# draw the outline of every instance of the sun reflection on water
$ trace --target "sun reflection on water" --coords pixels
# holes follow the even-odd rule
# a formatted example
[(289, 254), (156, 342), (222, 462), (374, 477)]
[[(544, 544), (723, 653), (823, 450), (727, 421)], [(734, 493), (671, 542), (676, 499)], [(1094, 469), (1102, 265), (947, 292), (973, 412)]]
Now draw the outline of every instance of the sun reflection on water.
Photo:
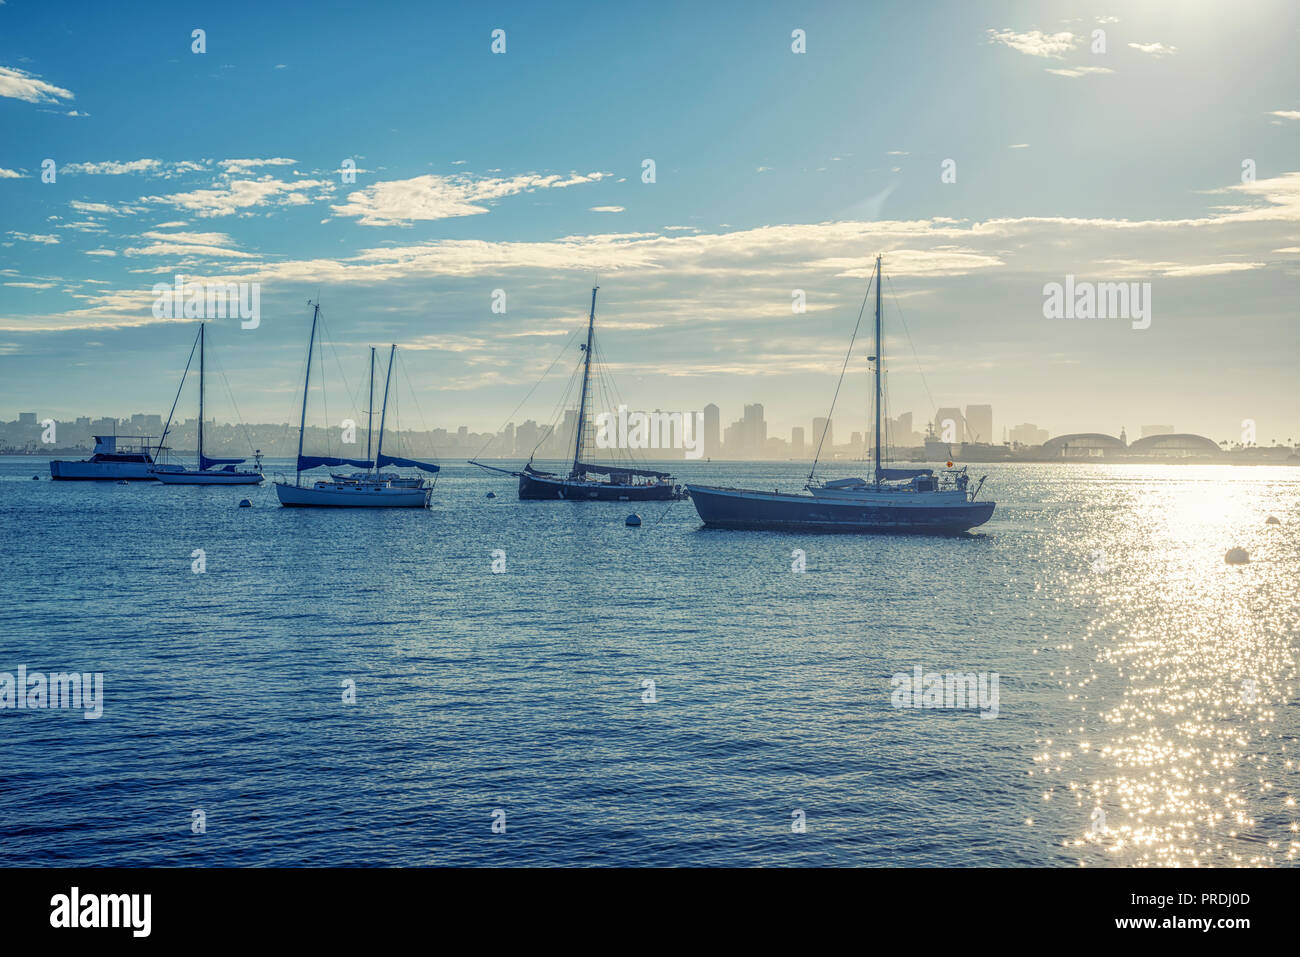
[[(1077, 574), (1060, 583), (1095, 609), (1082, 646), (1093, 651), (1052, 669), (1052, 678), (1079, 709), (1079, 721), (1062, 739), (1040, 738), (1031, 776), (1042, 781), (1043, 810), (1056, 803), (1063, 850), (1081, 865), (1214, 866), (1266, 866), (1295, 862), (1300, 855), (1300, 815), (1297, 811), (1296, 693), (1300, 538), (1300, 485), (1288, 470), (1202, 469), (1132, 469), (1117, 501), (1099, 502), (1080, 548)], [(1239, 545), (1251, 554), (1249, 565), (1225, 564), (1225, 550)], [(1280, 517), (1281, 525), (1265, 525), (1268, 515)]]

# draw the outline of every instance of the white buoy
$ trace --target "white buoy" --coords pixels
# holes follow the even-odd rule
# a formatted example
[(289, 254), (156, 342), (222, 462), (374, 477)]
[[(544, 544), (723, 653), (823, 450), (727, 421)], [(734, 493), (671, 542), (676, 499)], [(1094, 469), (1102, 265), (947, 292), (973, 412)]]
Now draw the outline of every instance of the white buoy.
[(239, 508), (251, 507), (251, 501), (247, 499), (242, 499), (239, 503)]
[(1275, 516), (1269, 515), (1266, 520), (1266, 524), (1271, 525), (1276, 525), (1281, 524), (1280, 520)]
[(641, 519), (636, 513), (628, 515), (625, 522), (626, 526), (631, 527), (638, 527), (642, 524)]
[(1228, 550), (1225, 554), (1224, 561), (1230, 564), (1244, 564), (1249, 563), (1250, 559), (1248, 552), (1243, 548), (1235, 547)]

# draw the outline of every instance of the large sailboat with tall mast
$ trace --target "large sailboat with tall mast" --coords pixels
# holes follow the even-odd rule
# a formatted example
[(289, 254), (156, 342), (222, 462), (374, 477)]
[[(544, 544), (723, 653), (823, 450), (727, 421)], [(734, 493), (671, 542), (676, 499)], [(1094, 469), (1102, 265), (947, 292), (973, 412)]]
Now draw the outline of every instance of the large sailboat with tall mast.
[(675, 484), (671, 473), (629, 465), (590, 463), (587, 434), (590, 422), (589, 405), (594, 347), (594, 327), (596, 299), (599, 285), (592, 288), (590, 311), (585, 344), (579, 347), (582, 353), (582, 375), (572, 461), (567, 473), (548, 472), (534, 467), (531, 457), (522, 470), (517, 471), (495, 467), (472, 460), (468, 463), (481, 468), (518, 477), (518, 495), (521, 500), (620, 501), (649, 501), (674, 499), (683, 496), (680, 487)]
[[(152, 477), (165, 484), (208, 485), (254, 485), (263, 482), (263, 475), (260, 468), (261, 452), (254, 452), (257, 469), (237, 469), (247, 458), (217, 458), (206, 455), (204, 443), (206, 375), (206, 323), (200, 323), (196, 344), (199, 356), (198, 416), (197, 425), (197, 468), (191, 469), (173, 464), (155, 464), (151, 469)], [(156, 451), (162, 451), (190, 366), (188, 362), (178, 392)], [(189, 362), (193, 361), (194, 350), (192, 346)]]
[(881, 300), (882, 258), (877, 256), (873, 278), (875, 286), (875, 354), (869, 358), (874, 368), (874, 469), (870, 479), (858, 477), (815, 483), (816, 457), (804, 489), (809, 494), (691, 485), (687, 489), (705, 526), (744, 529), (856, 532), (961, 533), (990, 520), (996, 503), (976, 500), (985, 479), (970, 490), (966, 468), (936, 470), (928, 468), (887, 468), (883, 463), (882, 399), (883, 333)]
[[(320, 310), (319, 303), (312, 303), (314, 311), (309, 342), (294, 483), (277, 481), (275, 487), (281, 505), (288, 507), (313, 507), (428, 508), (433, 486), (422, 478), (404, 478), (396, 474), (381, 472), (384, 467), (416, 469), (428, 473), (437, 473), (441, 468), (434, 463), (384, 454), (383, 441), (396, 345), (391, 346), (385, 382), (379, 432), (374, 457), (370, 457), (371, 433), (367, 427), (367, 459), (361, 460), (341, 457), (304, 455), (304, 440), (313, 355), (315, 351)], [(318, 480), (304, 485), (303, 472), (320, 467), (354, 467), (365, 471), (348, 475), (333, 474), (329, 480)], [(371, 369), (371, 399), (367, 413), (373, 417), (373, 384), (374, 354), (372, 348)]]

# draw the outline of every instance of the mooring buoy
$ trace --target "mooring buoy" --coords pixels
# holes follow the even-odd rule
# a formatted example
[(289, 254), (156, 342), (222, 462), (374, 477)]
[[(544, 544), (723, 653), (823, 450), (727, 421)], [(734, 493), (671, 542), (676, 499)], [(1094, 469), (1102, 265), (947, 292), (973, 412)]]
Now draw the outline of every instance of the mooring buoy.
[(633, 512), (632, 514), (628, 515), (625, 522), (626, 526), (631, 527), (638, 527), (642, 524), (640, 516)]
[(247, 499), (242, 499), (239, 503), (238, 507), (243, 508), (247, 507), (251, 507), (251, 501)]
[(1230, 549), (1225, 553), (1224, 560), (1230, 564), (1242, 564), (1249, 563), (1250, 559), (1248, 552), (1244, 548), (1235, 547)]

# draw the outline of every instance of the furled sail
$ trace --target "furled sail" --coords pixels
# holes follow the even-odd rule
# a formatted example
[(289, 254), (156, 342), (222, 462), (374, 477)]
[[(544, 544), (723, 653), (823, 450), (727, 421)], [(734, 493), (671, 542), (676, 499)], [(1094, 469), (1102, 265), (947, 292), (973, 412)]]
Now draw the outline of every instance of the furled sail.
[(393, 456), (381, 453), (377, 455), (375, 466), (379, 468), (387, 466), (403, 468), (413, 468), (422, 470), (426, 472), (435, 473), (440, 471), (440, 466), (418, 460)]
[(245, 462), (247, 458), (215, 458), (200, 454), (199, 459), (199, 469), (205, 470), (215, 466), (234, 465)]
[(598, 474), (621, 475), (633, 475), (647, 477), (667, 478), (671, 477), (671, 473), (653, 470), (579, 462), (576, 470), (580, 472), (584, 471)]
[(297, 467), (299, 471), (304, 471), (322, 466), (335, 467), (349, 466), (368, 470), (371, 466), (371, 462), (366, 460), (324, 456), (299, 455)]

